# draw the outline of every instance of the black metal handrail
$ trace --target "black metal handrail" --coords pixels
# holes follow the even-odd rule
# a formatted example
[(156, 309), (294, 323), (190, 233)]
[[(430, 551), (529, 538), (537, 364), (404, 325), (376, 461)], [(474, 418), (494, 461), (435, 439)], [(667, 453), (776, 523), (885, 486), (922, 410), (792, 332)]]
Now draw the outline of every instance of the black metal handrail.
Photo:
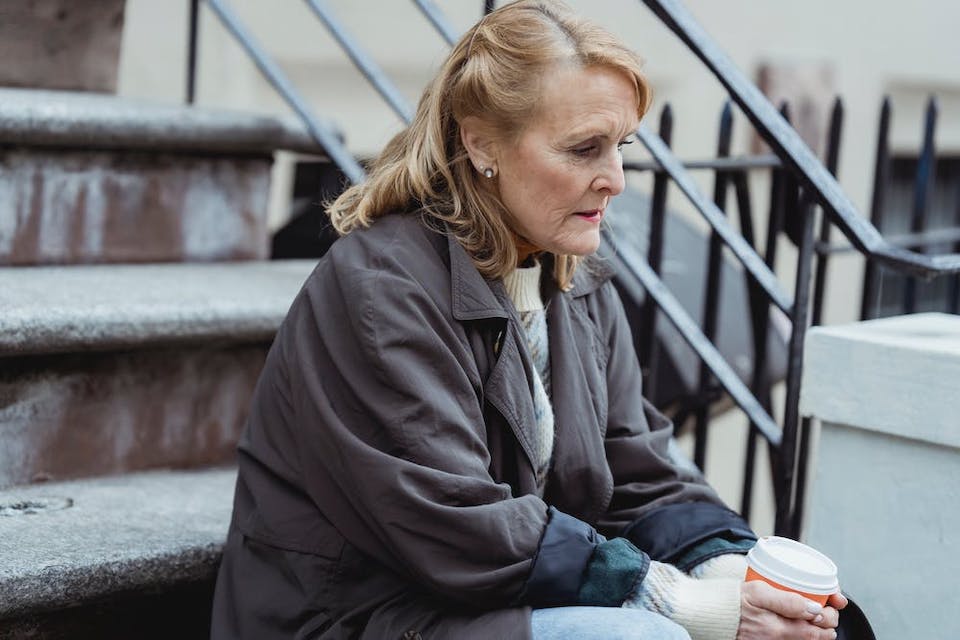
[(456, 30), (446, 18), (445, 14), (430, 0), (413, 0), (416, 5), (428, 19), (435, 29), (449, 46), (453, 46), (456, 42), (459, 36)]
[(751, 275), (763, 288), (778, 307), (786, 313), (790, 313), (794, 302), (787, 293), (782, 290), (779, 280), (773, 272), (730, 224), (718, 206), (703, 195), (690, 175), (683, 167), (681, 162), (657, 134), (650, 131), (645, 125), (641, 125), (636, 132), (637, 136), (654, 158), (658, 162), (744, 266)]
[(784, 162), (794, 170), (805, 186), (809, 188), (830, 215), (832, 221), (863, 254), (894, 269), (925, 277), (948, 274), (960, 273), (960, 254), (927, 255), (896, 247), (885, 241), (873, 224), (861, 216), (856, 207), (843, 191), (838, 182), (807, 146), (796, 132), (752, 82), (748, 79), (700, 26), (686, 8), (677, 0), (642, 0), (646, 5), (699, 57), (725, 87), (731, 97), (740, 107), (758, 132)]
[[(736, 170), (767, 169), (780, 168), (785, 166), (775, 154), (757, 154), (755, 155), (716, 157), (681, 161), (682, 167), (687, 170), (705, 170), (726, 172)], [(655, 160), (646, 161), (632, 160), (624, 160), (623, 167), (625, 171), (648, 171), (656, 173), (663, 173), (667, 171), (660, 163)]]
[(413, 110), (399, 90), (388, 78), (381, 68), (362, 49), (359, 43), (349, 32), (323, 0), (305, 0), (307, 4), (321, 21), (343, 50), (368, 81), (377, 89), (381, 96), (402, 120), (408, 124), (413, 120)]
[[(725, 388), (732, 398), (772, 445), (779, 446), (782, 440), (782, 430), (704, 333), (645, 259), (617, 241), (609, 231), (604, 230), (605, 239), (612, 249), (611, 253), (606, 255), (606, 259), (622, 261), (637, 276), (645, 291), (651, 298)], [(643, 299), (643, 291), (633, 291), (635, 299)], [(625, 281), (624, 285), (631, 288), (631, 282)]]
[[(734, 240), (709, 201), (685, 185), (694, 186), (685, 170), (656, 135), (644, 130), (639, 133), (642, 141), (713, 227), (714, 231), (736, 255), (777, 306), (789, 314), (792, 325), (790, 340), (782, 441), (779, 447), (776, 532), (796, 536), (800, 533), (808, 430), (802, 428), (799, 413), (800, 377), (810, 301), (811, 266), (814, 249), (812, 204), (817, 201), (831, 220), (866, 258), (898, 271), (924, 277), (960, 273), (960, 254), (928, 255), (892, 245), (882, 237), (875, 226), (861, 216), (828, 168), (816, 157), (786, 120), (716, 44), (678, 0), (644, 0), (645, 4), (698, 56), (724, 86), (760, 135), (788, 167), (804, 188), (799, 209), (801, 227), (793, 301), (775, 295), (778, 290), (762, 280), (768, 274), (755, 266), (760, 257), (739, 247), (739, 235)], [(916, 200), (913, 230), (918, 231), (922, 226), (916, 219), (925, 209), (919, 194)], [(908, 311), (914, 302), (912, 280), (908, 280), (906, 295)], [(932, 119), (928, 113), (926, 142), (931, 141)], [(671, 158), (673, 167), (667, 167), (666, 158)], [(925, 152), (923, 158), (928, 159), (933, 155)]]
[(290, 107), (294, 110), (304, 123), (308, 131), (350, 181), (355, 183), (362, 182), (366, 177), (366, 172), (340, 140), (336, 132), (314, 116), (306, 101), (280, 68), (264, 51), (224, 0), (205, 0), (209, 6), (225, 27), (243, 48), (254, 62), (259, 70)]

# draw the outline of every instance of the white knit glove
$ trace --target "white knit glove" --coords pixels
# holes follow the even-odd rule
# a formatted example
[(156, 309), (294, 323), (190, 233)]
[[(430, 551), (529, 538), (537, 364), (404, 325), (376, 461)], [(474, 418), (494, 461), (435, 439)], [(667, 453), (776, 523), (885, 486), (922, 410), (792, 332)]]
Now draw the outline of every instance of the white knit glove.
[(624, 607), (641, 608), (661, 614), (684, 627), (693, 640), (735, 640), (740, 620), (740, 586), (743, 579), (723, 578), (702, 580), (690, 577), (672, 565), (652, 560), (647, 574), (634, 593), (623, 603)]

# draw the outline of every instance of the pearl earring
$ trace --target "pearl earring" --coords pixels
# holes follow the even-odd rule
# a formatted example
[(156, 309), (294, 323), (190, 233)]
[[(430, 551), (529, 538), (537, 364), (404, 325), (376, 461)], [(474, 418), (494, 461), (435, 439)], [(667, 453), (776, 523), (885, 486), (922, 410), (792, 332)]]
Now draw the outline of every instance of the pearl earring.
[(494, 177), (495, 173), (493, 169), (494, 168), (486, 167), (488, 168), (483, 169), (483, 174), (486, 178), (490, 179)]

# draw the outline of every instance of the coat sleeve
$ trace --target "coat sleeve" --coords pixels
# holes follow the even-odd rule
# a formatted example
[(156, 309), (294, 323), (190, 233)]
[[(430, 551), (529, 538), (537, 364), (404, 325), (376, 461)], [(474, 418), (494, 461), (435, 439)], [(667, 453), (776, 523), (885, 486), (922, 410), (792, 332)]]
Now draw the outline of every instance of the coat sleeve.
[(656, 560), (672, 561), (714, 537), (755, 538), (749, 526), (739, 515), (727, 508), (713, 489), (698, 475), (691, 474), (673, 462), (668, 452), (669, 441), (673, 433), (672, 424), (642, 396), (642, 378), (625, 312), (612, 283), (606, 283), (596, 294), (591, 312), (603, 328), (608, 347), (607, 378), (609, 403), (605, 450), (614, 482), (613, 494), (608, 508), (598, 524), (600, 531), (609, 536), (625, 536)]
[(536, 496), (512, 496), (510, 487), (492, 480), (478, 374), (461, 326), (450, 317), (449, 301), (440, 303), (445, 293), (433, 290), (384, 248), (375, 256), (360, 261), (330, 259), (312, 276), (290, 314), (282, 348), (291, 388), (290, 399), (306, 492), (344, 537), (364, 553), (432, 592), (479, 607), (576, 603), (581, 577), (603, 537), (586, 523), (550, 508)]

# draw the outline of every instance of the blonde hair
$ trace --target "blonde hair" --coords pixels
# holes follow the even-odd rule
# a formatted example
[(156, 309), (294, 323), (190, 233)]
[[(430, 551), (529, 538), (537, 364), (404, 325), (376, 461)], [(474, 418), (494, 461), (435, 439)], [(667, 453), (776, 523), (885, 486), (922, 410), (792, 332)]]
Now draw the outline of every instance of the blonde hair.
[[(487, 278), (501, 278), (517, 266), (517, 253), (509, 223), (509, 215), (491, 183), (473, 168), (460, 138), (460, 122), (473, 115), (505, 140), (515, 139), (538, 112), (541, 79), (552, 65), (571, 60), (584, 67), (595, 66), (620, 71), (635, 83), (640, 117), (649, 106), (650, 90), (641, 73), (639, 58), (608, 31), (574, 14), (569, 8), (556, 0), (519, 0), (495, 10), (463, 35), (420, 100), (413, 122), (388, 143), (372, 166), (368, 180), (349, 188), (326, 209), (333, 226), (341, 235), (369, 224), (388, 213), (420, 209), (429, 223), (448, 228), (471, 257), (479, 271)], [(568, 289), (580, 258), (569, 254), (553, 256), (554, 278), (561, 288)]]

